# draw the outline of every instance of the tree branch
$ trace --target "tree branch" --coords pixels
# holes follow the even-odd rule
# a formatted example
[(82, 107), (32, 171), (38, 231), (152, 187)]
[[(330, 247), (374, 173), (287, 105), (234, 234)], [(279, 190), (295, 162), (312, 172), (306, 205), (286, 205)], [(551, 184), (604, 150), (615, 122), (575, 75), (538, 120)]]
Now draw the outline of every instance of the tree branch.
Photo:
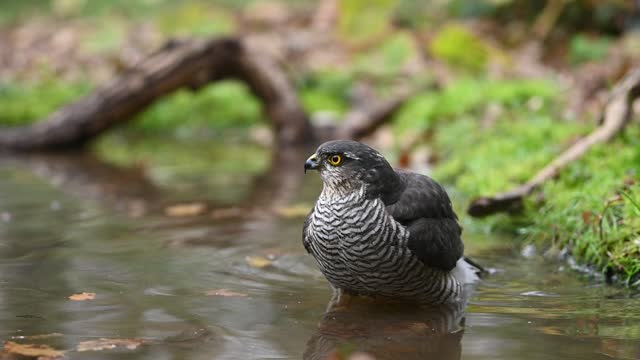
[(19, 151), (47, 150), (78, 147), (116, 125), (126, 122), (160, 98), (180, 88), (188, 87), (195, 90), (213, 82), (228, 78), (236, 78), (244, 81), (263, 102), (265, 111), (274, 124), (277, 142), (283, 147), (308, 142), (312, 136), (312, 130), (306, 114), (299, 103), (296, 93), (283, 72), (275, 63), (263, 54), (257, 55), (247, 49), (241, 40), (234, 38), (221, 38), (208, 40), (194, 40), (171, 42), (148, 58), (92, 93), (58, 110), (42, 121), (24, 127), (0, 129), (0, 148)]
[(499, 212), (511, 212), (522, 207), (522, 200), (547, 181), (557, 176), (566, 166), (582, 157), (592, 147), (597, 144), (607, 142), (623, 131), (630, 121), (633, 110), (633, 101), (640, 96), (640, 68), (630, 72), (612, 91), (609, 99), (603, 111), (601, 125), (590, 134), (577, 142), (540, 171), (526, 183), (512, 190), (489, 197), (481, 197), (473, 200), (468, 209), (470, 215), (476, 217), (482, 217)]

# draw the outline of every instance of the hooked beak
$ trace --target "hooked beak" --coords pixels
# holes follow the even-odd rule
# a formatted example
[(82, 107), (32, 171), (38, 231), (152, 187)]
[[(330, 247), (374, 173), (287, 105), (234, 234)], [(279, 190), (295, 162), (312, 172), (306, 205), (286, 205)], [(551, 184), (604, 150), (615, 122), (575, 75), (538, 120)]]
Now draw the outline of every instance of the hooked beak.
[(314, 154), (308, 158), (305, 162), (304, 167), (304, 171), (306, 175), (307, 170), (317, 170), (319, 167), (319, 161), (316, 155), (317, 154)]

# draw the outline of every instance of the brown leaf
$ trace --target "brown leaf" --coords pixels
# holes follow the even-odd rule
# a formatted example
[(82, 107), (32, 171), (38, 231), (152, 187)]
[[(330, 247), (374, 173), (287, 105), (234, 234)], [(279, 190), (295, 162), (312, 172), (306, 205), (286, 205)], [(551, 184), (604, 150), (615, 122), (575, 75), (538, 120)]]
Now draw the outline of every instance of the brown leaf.
[(110, 350), (118, 348), (123, 348), (129, 350), (135, 350), (141, 345), (145, 343), (145, 341), (141, 339), (117, 339), (101, 338), (97, 340), (90, 340), (81, 342), (76, 346), (76, 350), (80, 352), (89, 351), (95, 351)]
[(236, 292), (228, 289), (221, 289), (209, 290), (204, 293), (208, 296), (213, 296), (232, 297), (246, 297), (247, 295), (248, 294)]
[(60, 358), (64, 355), (64, 351), (57, 350), (51, 347), (46, 345), (26, 344), (20, 344), (9, 341), (4, 342), (4, 352), (10, 354), (14, 355), (18, 355), (31, 358), (38, 358), (53, 359)]
[(247, 263), (251, 266), (255, 268), (264, 268), (269, 266), (272, 265), (272, 260), (270, 260), (263, 256), (247, 256), (245, 259)]
[(400, 155), (398, 159), (398, 166), (402, 168), (407, 168), (410, 166), (411, 160), (411, 155), (409, 151), (403, 151)]
[(172, 217), (180, 217), (197, 216), (203, 214), (207, 208), (206, 204), (202, 203), (196, 203), (189, 203), (172, 205), (165, 208), (165, 215)]
[(594, 215), (591, 211), (584, 211), (582, 214), (582, 218), (584, 223), (587, 225), (588, 225), (592, 224)]
[(76, 294), (69, 296), (69, 299), (75, 301), (80, 301), (91, 300), (95, 299), (97, 293), (83, 292), (82, 293)]

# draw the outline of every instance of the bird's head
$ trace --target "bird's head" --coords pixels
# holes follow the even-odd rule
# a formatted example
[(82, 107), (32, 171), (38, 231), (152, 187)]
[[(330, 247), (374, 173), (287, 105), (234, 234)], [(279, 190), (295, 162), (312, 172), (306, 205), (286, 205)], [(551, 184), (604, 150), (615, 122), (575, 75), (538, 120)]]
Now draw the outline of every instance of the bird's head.
[(369, 146), (355, 141), (341, 140), (334, 140), (320, 145), (316, 152), (307, 159), (304, 166), (305, 171), (310, 170), (318, 170), (325, 186), (331, 190), (343, 193), (360, 189), (364, 186), (368, 197), (388, 197), (397, 190), (402, 190), (399, 177), (384, 157), (377, 151)]

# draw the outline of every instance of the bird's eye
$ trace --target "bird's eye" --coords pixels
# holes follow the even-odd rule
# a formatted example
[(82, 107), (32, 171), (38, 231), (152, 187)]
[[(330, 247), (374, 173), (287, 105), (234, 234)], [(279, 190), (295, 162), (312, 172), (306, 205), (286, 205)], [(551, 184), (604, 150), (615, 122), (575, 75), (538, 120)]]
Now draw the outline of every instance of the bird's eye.
[(339, 155), (335, 154), (335, 155), (330, 156), (328, 160), (331, 165), (336, 166), (340, 165), (342, 163), (343, 159), (341, 155)]

